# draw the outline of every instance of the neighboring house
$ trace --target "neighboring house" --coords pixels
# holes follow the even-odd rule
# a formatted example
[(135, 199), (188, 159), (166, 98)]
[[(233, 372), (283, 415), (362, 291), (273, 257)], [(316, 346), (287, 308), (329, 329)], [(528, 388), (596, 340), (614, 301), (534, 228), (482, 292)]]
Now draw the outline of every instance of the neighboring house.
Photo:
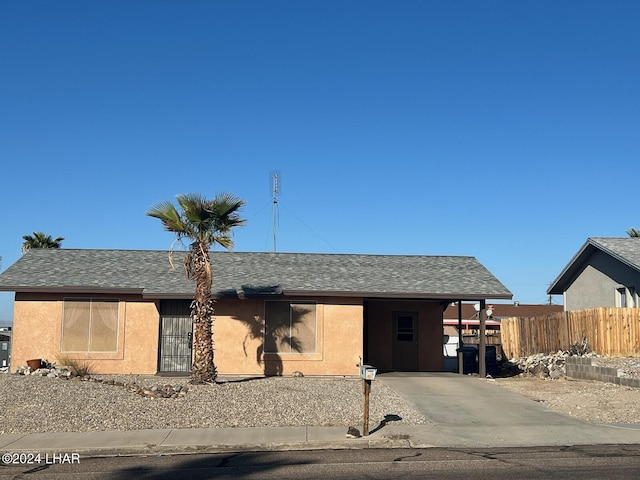
[(0, 327), (0, 368), (9, 367), (10, 363), (11, 353), (11, 340), (12, 336), (10, 327)]
[(602, 307), (636, 308), (640, 306), (639, 287), (640, 289), (640, 237), (625, 237), (623, 238), (589, 238), (547, 290), (548, 295), (564, 295), (564, 307), (566, 311)]
[[(211, 252), (213, 271), (213, 292), (217, 300), (214, 327), (215, 359), (220, 375), (287, 375), (299, 370), (306, 375), (357, 375), (356, 364), (362, 360), (384, 370), (435, 371), (443, 370), (443, 311), (452, 302), (512, 298), (508, 289), (473, 257), (229, 252)], [(189, 314), (195, 284), (185, 278), (182, 266), (185, 253), (160, 251), (45, 249), (32, 249), (0, 275), (0, 291), (15, 291), (12, 366), (13, 370), (35, 357), (55, 361), (66, 357), (90, 362), (97, 373), (175, 374), (191, 371), (191, 322)]]

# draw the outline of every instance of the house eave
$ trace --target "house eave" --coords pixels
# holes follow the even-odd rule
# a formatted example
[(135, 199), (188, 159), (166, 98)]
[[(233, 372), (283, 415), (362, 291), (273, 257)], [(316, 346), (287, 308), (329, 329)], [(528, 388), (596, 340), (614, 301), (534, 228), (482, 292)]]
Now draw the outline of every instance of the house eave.
[(0, 291), (20, 293), (52, 293), (56, 294), (73, 293), (104, 294), (102, 293), (113, 294), (142, 294), (143, 289), (139, 288), (105, 287), (79, 286), (46, 287), (40, 286), (34, 287), (16, 286), (1, 286)]
[(588, 239), (566, 265), (560, 273), (554, 280), (549, 287), (546, 292), (549, 295), (558, 295), (563, 293), (563, 288), (573, 274), (577, 262), (585, 255), (588, 248), (591, 247), (595, 247), (592, 242)]
[(154, 292), (150, 293), (145, 291), (142, 295), (144, 299), (155, 300), (171, 300), (194, 299), (194, 292), (188, 292), (190, 293), (182, 292), (178, 292), (160, 293)]
[(514, 296), (510, 293), (497, 294), (479, 293), (475, 294), (461, 293), (431, 293), (401, 292), (383, 292), (361, 291), (336, 291), (332, 290), (320, 291), (316, 290), (312, 291), (306, 290), (284, 290), (283, 293), (288, 296), (317, 296), (328, 297), (332, 296), (339, 297), (385, 298), (412, 299), (455, 300), (470, 300), (499, 299), (505, 299), (510, 300)]
[[(227, 292), (213, 292), (214, 297), (219, 299), (226, 298), (271, 298), (279, 296), (336, 297), (374, 298), (413, 299), (425, 299), (455, 301), (469, 301), (491, 299), (499, 300), (504, 299), (509, 300), (513, 298), (513, 294), (479, 293), (474, 294), (464, 293), (431, 293), (397, 292), (355, 291), (331, 290), (295, 290), (291, 289), (265, 295), (252, 294), (244, 295), (235, 293), (232, 295)], [(46, 287), (1, 286), (0, 291), (20, 293), (79, 294), (119, 294), (140, 295), (144, 298), (152, 300), (177, 299), (193, 299), (194, 292), (150, 292), (140, 288), (104, 287), (78, 286)]]

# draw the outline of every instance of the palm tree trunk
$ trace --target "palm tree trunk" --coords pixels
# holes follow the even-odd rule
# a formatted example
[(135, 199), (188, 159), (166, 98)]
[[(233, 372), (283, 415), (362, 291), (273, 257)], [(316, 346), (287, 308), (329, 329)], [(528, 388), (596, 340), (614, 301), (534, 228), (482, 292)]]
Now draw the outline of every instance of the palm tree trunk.
[(191, 312), (194, 332), (193, 339), (193, 362), (191, 376), (192, 383), (198, 384), (215, 382), (217, 375), (217, 370), (215, 366), (212, 330), (215, 301), (212, 296), (211, 291), (212, 282), (211, 265), (207, 246), (199, 242), (195, 242), (191, 247), (191, 262), (192, 274), (196, 281), (195, 297), (191, 307)]

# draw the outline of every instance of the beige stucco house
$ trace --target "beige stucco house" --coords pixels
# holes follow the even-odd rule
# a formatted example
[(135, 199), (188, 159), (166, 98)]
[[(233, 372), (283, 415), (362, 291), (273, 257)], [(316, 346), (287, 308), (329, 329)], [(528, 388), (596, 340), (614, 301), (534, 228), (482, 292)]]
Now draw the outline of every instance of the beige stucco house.
[[(286, 375), (299, 371), (306, 375), (357, 375), (356, 364), (362, 360), (383, 370), (436, 371), (443, 370), (443, 311), (452, 302), (512, 298), (511, 292), (473, 257), (233, 252), (211, 252), (214, 275), (213, 292), (217, 299), (214, 328), (216, 364), (220, 375)], [(0, 291), (15, 291), (13, 330), (12, 372), (34, 357), (56, 362), (64, 356), (90, 362), (95, 373), (179, 374), (191, 371), (191, 327), (189, 308), (194, 286), (182, 273), (183, 252), (115, 250), (33, 249), (0, 275)]]

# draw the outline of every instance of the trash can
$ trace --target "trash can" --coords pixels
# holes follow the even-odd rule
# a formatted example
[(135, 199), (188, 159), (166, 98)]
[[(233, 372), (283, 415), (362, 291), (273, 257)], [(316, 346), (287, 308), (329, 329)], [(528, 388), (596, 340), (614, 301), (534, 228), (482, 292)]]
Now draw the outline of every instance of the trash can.
[(462, 372), (463, 374), (478, 373), (478, 350), (476, 346), (467, 345), (457, 349), (458, 354), (462, 356), (463, 371)]
[(498, 374), (497, 355), (497, 350), (495, 345), (486, 345), (485, 354), (485, 358), (486, 374), (493, 376), (495, 376)]

